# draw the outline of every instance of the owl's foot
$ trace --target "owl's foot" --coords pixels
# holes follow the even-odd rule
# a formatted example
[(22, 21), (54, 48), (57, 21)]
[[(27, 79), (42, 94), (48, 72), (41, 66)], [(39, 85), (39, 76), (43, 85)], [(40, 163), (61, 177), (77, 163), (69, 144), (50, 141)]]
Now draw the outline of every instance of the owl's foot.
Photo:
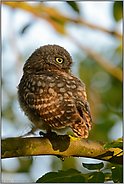
[(43, 132), (41, 130), (39, 133), (39, 135), (44, 137), (48, 134)]
[(51, 131), (51, 129), (49, 129), (48, 128), (47, 133), (45, 133), (41, 131), (40, 130), (39, 135), (47, 138), (52, 137), (58, 135), (56, 133)]

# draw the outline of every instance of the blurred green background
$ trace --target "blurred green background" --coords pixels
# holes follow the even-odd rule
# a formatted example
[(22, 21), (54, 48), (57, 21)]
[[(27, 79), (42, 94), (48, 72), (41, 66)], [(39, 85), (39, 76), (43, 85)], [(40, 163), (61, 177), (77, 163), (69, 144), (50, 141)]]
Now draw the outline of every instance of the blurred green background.
[[(30, 122), (20, 109), (17, 100), (17, 86), (22, 75), (22, 70), (24, 62), (35, 49), (43, 45), (50, 44), (58, 44), (68, 50), (72, 56), (74, 63), (72, 69), (72, 73), (79, 77), (85, 83), (93, 121), (93, 127), (90, 132), (89, 139), (107, 142), (122, 136), (122, 116), (123, 112), (122, 91), (122, 23), (122, 1), (116, 2), (106, 1), (108, 2), (85, 2), (54, 2), (7, 2), (7, 1), (2, 4), (1, 12), (2, 18), (2, 72), (2, 121), (1, 130), (2, 138), (19, 136), (29, 131), (30, 127)], [(70, 168), (76, 168), (81, 171), (86, 172), (86, 171), (81, 165), (81, 161), (89, 162), (93, 162), (93, 159), (79, 158), (68, 158), (63, 162), (59, 159), (53, 156), (40, 156), (42, 157), (18, 158), (6, 159), (2, 161), (2, 181), (19, 181), (23, 182), (34, 181), (44, 174), (50, 171), (56, 171), (60, 169), (66, 170)], [(94, 160), (94, 162), (99, 162), (98, 160)]]

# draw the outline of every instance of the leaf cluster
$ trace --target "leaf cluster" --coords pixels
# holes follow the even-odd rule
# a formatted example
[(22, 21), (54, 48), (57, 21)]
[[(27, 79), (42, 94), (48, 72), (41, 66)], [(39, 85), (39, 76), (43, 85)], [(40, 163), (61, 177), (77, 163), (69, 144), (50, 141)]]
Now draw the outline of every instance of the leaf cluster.
[(106, 149), (111, 148), (121, 148), (122, 150), (123, 146), (123, 135), (120, 139), (119, 137), (115, 142), (114, 140), (105, 144), (104, 147), (104, 148), (108, 148)]
[[(75, 169), (71, 168), (65, 171), (61, 170), (60, 170), (57, 172), (50, 172), (46, 174), (37, 180), (36, 183), (75, 183), (103, 183), (109, 181), (111, 181), (117, 183), (122, 183), (123, 181), (123, 166), (118, 164), (111, 163), (107, 163), (107, 165), (104, 164), (106, 163), (101, 162), (99, 163), (89, 163), (91, 164), (86, 163), (82, 163), (82, 165), (88, 172), (89, 173), (85, 174)], [(124, 137), (120, 138), (115, 141), (110, 142), (105, 144), (104, 147), (104, 148), (108, 149), (109, 148), (121, 148), (122, 150), (123, 142), (123, 138)]]
[[(110, 164), (107, 168), (108, 169), (104, 169), (104, 164), (102, 161), (101, 163), (95, 164), (88, 164), (82, 163), (83, 167), (87, 169), (90, 172), (86, 174), (84, 174), (76, 169), (72, 169), (72, 168), (65, 171), (61, 170), (60, 170), (57, 172), (50, 172), (46, 174), (37, 180), (36, 183), (103, 183), (107, 181), (111, 181), (119, 183), (122, 183), (123, 179), (123, 173), (122, 166), (120, 165), (114, 165)], [(107, 172), (105, 171), (108, 170)]]

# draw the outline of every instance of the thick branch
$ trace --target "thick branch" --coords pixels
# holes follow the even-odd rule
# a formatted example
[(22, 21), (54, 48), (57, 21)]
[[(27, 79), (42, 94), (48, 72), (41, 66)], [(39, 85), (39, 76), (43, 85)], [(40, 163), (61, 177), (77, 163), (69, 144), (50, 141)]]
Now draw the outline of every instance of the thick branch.
[(84, 139), (72, 137), (73, 136), (63, 135), (54, 135), (56, 136), (52, 136), (49, 138), (37, 137), (17, 138), (7, 138), (3, 140), (2, 141), (2, 158), (7, 158), (25, 156), (46, 155), (55, 155), (60, 158), (63, 159), (70, 156), (82, 157), (86, 157), (90, 158), (99, 159), (112, 162), (119, 164), (122, 164), (122, 149), (118, 148), (116, 148), (104, 149), (103, 146), (105, 143), (93, 140)]

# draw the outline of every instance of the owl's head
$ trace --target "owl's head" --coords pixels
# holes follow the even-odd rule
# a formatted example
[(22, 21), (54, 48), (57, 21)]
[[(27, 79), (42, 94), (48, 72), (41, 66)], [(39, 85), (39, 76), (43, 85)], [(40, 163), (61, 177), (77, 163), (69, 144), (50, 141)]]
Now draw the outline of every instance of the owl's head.
[(35, 50), (32, 54), (28, 59), (25, 64), (23, 70), (28, 73), (36, 72), (49, 70), (61, 70), (66, 72), (69, 73), (71, 65), (72, 65), (72, 59), (69, 53), (62, 47), (58, 45), (45, 45)]

